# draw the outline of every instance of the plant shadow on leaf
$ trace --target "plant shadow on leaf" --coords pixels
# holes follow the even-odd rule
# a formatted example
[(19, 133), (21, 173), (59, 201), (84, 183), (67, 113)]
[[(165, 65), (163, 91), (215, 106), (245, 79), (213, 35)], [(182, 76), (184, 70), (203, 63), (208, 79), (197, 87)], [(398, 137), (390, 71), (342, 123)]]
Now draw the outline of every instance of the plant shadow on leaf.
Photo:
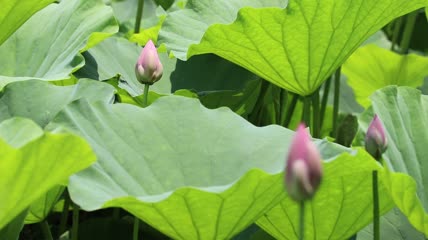
[(192, 89), (198, 92), (208, 91), (231, 90), (238, 90), (244, 88), (246, 83), (249, 81), (259, 79), (254, 74), (239, 66), (217, 56), (212, 54), (206, 54), (193, 57), (186, 61), (177, 60), (175, 68), (171, 75), (172, 92), (181, 89)]

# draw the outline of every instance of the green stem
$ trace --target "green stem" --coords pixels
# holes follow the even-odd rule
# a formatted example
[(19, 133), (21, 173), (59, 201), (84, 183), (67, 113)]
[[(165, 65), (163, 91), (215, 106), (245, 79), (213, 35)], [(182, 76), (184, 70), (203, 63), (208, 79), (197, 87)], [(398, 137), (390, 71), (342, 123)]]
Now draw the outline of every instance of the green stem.
[(333, 131), (332, 133), (333, 137), (337, 137), (338, 120), (339, 106), (340, 85), (341, 68), (340, 66), (336, 71), (334, 80), (335, 80), (334, 84), (335, 84), (334, 94), (333, 113)]
[(283, 126), (284, 123), (286, 118), (286, 109), (288, 102), (288, 91), (284, 89), (281, 89), (280, 92), (280, 109), (279, 124)]
[(140, 25), (142, 17), (144, 5), (144, 0), (139, 0), (138, 2), (136, 18), (135, 20), (134, 33), (139, 33), (140, 31)]
[(43, 220), (43, 221), (39, 223), (40, 227), (44, 237), (44, 239), (49, 240), (53, 240), (53, 238), (51, 233), (50, 228), (47, 221), (45, 220)]
[(293, 113), (297, 104), (297, 103), (299, 96), (300, 95), (294, 94), (293, 95), (290, 105), (287, 110), (286, 117), (283, 125), (284, 127), (288, 127), (291, 121)]
[(120, 218), (120, 208), (113, 208), (113, 214), (112, 215), (113, 219), (117, 219), (116, 220)]
[(313, 93), (312, 98), (313, 116), (313, 137), (318, 138), (320, 138), (321, 132), (320, 126), (321, 120), (320, 116), (319, 97), (319, 88)]
[(149, 89), (150, 85), (148, 84), (144, 84), (144, 88), (143, 103), (143, 107), (147, 107), (148, 105), (148, 97)]
[(65, 191), (64, 200), (63, 210), (61, 214), (59, 229), (58, 235), (61, 236), (61, 234), (65, 232), (68, 218), (69, 212), (69, 208), (71, 201), (68, 191)]
[(138, 240), (139, 230), (139, 219), (136, 217), (134, 217), (133, 235), (133, 240)]
[(375, 240), (379, 240), (380, 238), (380, 220), (379, 205), (378, 186), (378, 173), (375, 169), (375, 171), (372, 171), (372, 181), (373, 201), (373, 219), (374, 217), (373, 224), (373, 239)]
[(397, 44), (398, 38), (400, 34), (402, 24), (403, 20), (403, 17), (399, 17), (395, 22), (394, 27), (392, 39), (391, 46), (391, 51), (394, 51), (395, 45)]
[(303, 97), (303, 104), (302, 121), (307, 125), (305, 126), (310, 126), (310, 120), (311, 100), (311, 96), (307, 96)]
[(271, 83), (270, 85), (273, 102), (274, 109), (271, 123), (274, 124), (278, 124), (280, 123), (281, 111), (281, 88), (280, 88), (275, 85)]
[(260, 126), (261, 122), (263, 106), (265, 97), (269, 86), (269, 82), (265, 81), (267, 80), (262, 79), (261, 82), (260, 91), (258, 97), (258, 98), (251, 114), (251, 119), (252, 123), (258, 126)]
[(72, 226), (72, 231), (71, 240), (76, 240), (78, 239), (78, 235), (79, 219), (79, 208), (74, 202), (73, 205), (73, 209)]
[(305, 203), (304, 201), (300, 201), (300, 207), (299, 224), (299, 239), (302, 240), (304, 239), (304, 213)]
[(404, 30), (402, 39), (401, 44), (401, 53), (403, 54), (407, 54), (409, 49), (410, 43), (410, 42), (414, 28), (418, 12), (416, 11), (413, 12), (407, 15), (406, 24)]
[(329, 77), (326, 81), (324, 85), (324, 90), (321, 102), (320, 119), (320, 127), (322, 128), (323, 125), (326, 108), (329, 94), (331, 83), (331, 81), (332, 77)]

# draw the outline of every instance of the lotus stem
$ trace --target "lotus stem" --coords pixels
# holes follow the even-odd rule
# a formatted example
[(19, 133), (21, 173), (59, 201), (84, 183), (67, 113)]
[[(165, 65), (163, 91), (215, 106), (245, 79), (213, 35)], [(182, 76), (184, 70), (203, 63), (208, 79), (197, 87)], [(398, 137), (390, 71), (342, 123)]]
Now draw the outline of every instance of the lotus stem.
[(144, 84), (144, 88), (143, 103), (143, 107), (147, 107), (148, 105), (148, 99), (149, 89), (150, 85), (148, 84)]
[(58, 234), (59, 236), (63, 233), (65, 232), (68, 218), (69, 212), (69, 208), (71, 201), (70, 197), (67, 190), (64, 193), (64, 202), (63, 209), (61, 215), (59, 229)]
[(378, 184), (378, 172), (379, 171), (375, 170), (372, 173), (372, 181), (373, 201), (373, 219), (374, 217), (373, 224), (373, 239), (375, 240), (379, 240), (380, 238), (380, 218), (379, 203)]
[(72, 203), (73, 207), (72, 227), (72, 233), (71, 240), (76, 240), (78, 239), (78, 235), (79, 219), (79, 207), (74, 203)]
[(406, 20), (405, 29), (404, 27), (403, 37), (401, 43), (401, 53), (403, 54), (407, 54), (409, 49), (410, 43), (410, 42), (414, 28), (418, 12), (416, 11), (413, 12), (407, 15)]
[(320, 127), (322, 127), (323, 126), (324, 118), (325, 115), (328, 98), (331, 84), (331, 78), (333, 77), (329, 77), (326, 81), (324, 85), (324, 90), (321, 102), (320, 119)]
[(334, 84), (335, 84), (334, 94), (333, 113), (333, 130), (332, 135), (333, 137), (337, 137), (338, 120), (339, 106), (340, 85), (341, 68), (340, 66), (336, 71), (335, 74), (334, 80), (335, 80)]
[(288, 101), (288, 91), (284, 89), (281, 88), (280, 91), (280, 109), (279, 124), (283, 126), (284, 123), (286, 118), (286, 113)]
[(400, 35), (400, 32), (403, 21), (403, 17), (399, 17), (396, 21), (394, 25), (392, 40), (391, 45), (390, 51), (394, 51), (396, 45), (398, 40), (398, 36)]
[(113, 208), (112, 215), (113, 219), (114, 219), (116, 220), (120, 218), (120, 208)]
[(303, 240), (304, 238), (304, 213), (305, 203), (304, 201), (300, 201), (300, 206), (299, 223), (299, 236), (298, 236), (300, 240)]
[(139, 0), (138, 2), (136, 18), (135, 20), (134, 33), (139, 33), (140, 31), (140, 25), (142, 17), (144, 5), (144, 0)]
[(134, 217), (133, 235), (133, 240), (138, 240), (139, 230), (139, 219), (138, 217)]
[(290, 104), (288, 107), (285, 120), (284, 123), (283, 127), (288, 127), (291, 121), (292, 116), (298, 101), (299, 95), (295, 94), (294, 93)]
[(321, 121), (320, 116), (319, 97), (319, 88), (313, 93), (312, 98), (313, 116), (313, 137), (318, 138), (320, 138), (321, 133), (320, 124)]
[(303, 98), (303, 104), (302, 121), (307, 125), (305, 126), (310, 126), (311, 106), (311, 96), (306, 96), (304, 97)]
[(47, 221), (45, 220), (43, 220), (43, 221), (39, 223), (40, 227), (44, 237), (44, 239), (49, 240), (53, 240), (53, 238), (51, 233), (50, 228)]
[(267, 80), (262, 79), (261, 82), (260, 90), (258, 98), (251, 114), (251, 117), (252, 123), (258, 126), (260, 126), (261, 123), (263, 103), (269, 86), (269, 82), (265, 81)]

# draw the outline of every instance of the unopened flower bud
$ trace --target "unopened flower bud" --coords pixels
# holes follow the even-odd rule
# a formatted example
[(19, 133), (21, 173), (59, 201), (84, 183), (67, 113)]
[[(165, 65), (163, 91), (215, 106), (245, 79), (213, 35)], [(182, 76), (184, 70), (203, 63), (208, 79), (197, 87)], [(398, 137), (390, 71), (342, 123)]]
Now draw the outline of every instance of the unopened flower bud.
[(320, 155), (315, 145), (311, 141), (311, 137), (305, 128), (305, 124), (300, 124), (297, 129), (288, 154), (285, 179), (286, 189), (290, 197), (296, 201), (303, 201), (312, 198), (320, 184), (322, 176), (322, 164)]
[(156, 48), (151, 40), (149, 40), (143, 49), (138, 59), (135, 69), (136, 76), (138, 81), (144, 84), (152, 84), (159, 80), (162, 76), (163, 72), (163, 68), (162, 64), (159, 59), (158, 53)]
[(370, 154), (378, 161), (381, 157), (382, 153), (384, 153), (387, 148), (387, 140), (382, 122), (380, 120), (376, 114), (373, 119), (368, 128), (365, 139), (365, 147), (366, 151)]

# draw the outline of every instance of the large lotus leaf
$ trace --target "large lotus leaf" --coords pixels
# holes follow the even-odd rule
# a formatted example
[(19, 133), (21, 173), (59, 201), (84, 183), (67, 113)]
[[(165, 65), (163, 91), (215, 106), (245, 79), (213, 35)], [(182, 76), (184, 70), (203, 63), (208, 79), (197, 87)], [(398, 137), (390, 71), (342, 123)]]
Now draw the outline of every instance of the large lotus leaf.
[[(19, 148), (23, 146), (29, 142), (42, 136), (44, 131), (38, 127), (36, 123), (27, 119), (21, 118), (16, 118), (12, 121), (4, 121), (0, 126), (0, 135), (2, 139), (10, 145), (15, 148)], [(42, 221), (49, 213), (52, 208), (58, 199), (61, 195), (65, 187), (63, 186), (55, 186), (40, 197), (36, 200), (32, 202), (25, 215), (25, 224), (34, 223)]]
[[(6, 130), (6, 126), (10, 127), (10, 131), (13, 131), (21, 126), (34, 132), (41, 132), (40, 128), (34, 123), (29, 120), (25, 120), (17, 118), (12, 119), (1, 122), (0, 127), (2, 133), (0, 136), (0, 160), (1, 177), (0, 180), (0, 229), (24, 210), (34, 201), (40, 197), (47, 191), (57, 184), (62, 184), (70, 175), (87, 167), (95, 160), (95, 156), (90, 147), (85, 140), (77, 136), (69, 134), (59, 134), (43, 133), (35, 139), (32, 133), (24, 145), (24, 137), (20, 140), (10, 139), (11, 134), (7, 132), (3, 134)], [(13, 141), (13, 145), (7, 143)], [(3, 136), (7, 137), (5, 140)]]
[[(82, 99), (68, 105), (51, 123), (47, 128), (65, 127), (85, 137), (92, 145), (98, 156), (98, 162), (92, 167), (73, 176), (70, 181), (69, 187), (71, 198), (85, 210), (93, 210), (109, 207), (121, 207), (175, 239), (229, 239), (252, 223), (284, 196), (281, 173), (284, 167), (284, 157), (291, 139), (293, 132), (279, 126), (255, 127), (226, 108), (210, 110), (202, 106), (196, 99), (174, 96), (161, 97), (147, 108), (139, 108), (133, 105), (121, 104), (88, 103)], [(326, 153), (332, 155), (344, 150), (336, 146), (331, 146)]]
[[(422, 7), (428, 5), (428, 0), (359, 0), (353, 1), (331, 0), (290, 0), (286, 9), (272, 8), (259, 9), (249, 8), (244, 8), (240, 10), (236, 21), (229, 25), (214, 25), (208, 28), (199, 44), (191, 45), (187, 52), (187, 57), (205, 53), (213, 53), (244, 67), (265, 79), (281, 87), (301, 95), (309, 95), (319, 87), (351, 54), (365, 40), (393, 19), (397, 17)], [(183, 22), (177, 20), (176, 24), (182, 26)]]
[[(307, 202), (306, 206), (305, 223), (305, 237), (309, 239), (336, 239), (338, 240), (347, 239), (372, 221), (372, 176), (372, 170), (383, 171), (380, 165), (363, 150), (359, 150), (356, 154), (350, 154), (346, 153), (339, 156), (335, 159), (324, 164), (324, 172), (323, 181), (318, 192), (312, 200)], [(257, 224), (277, 239), (298, 239), (299, 205), (288, 197), (257, 221)], [(381, 213), (385, 213), (394, 207), (382, 177), (379, 188)]]
[(63, 87), (52, 85), (47, 82), (35, 80), (11, 83), (5, 87), (0, 95), (0, 122), (8, 118), (15, 116), (30, 118), (38, 124), (43, 127), (67, 104), (79, 98), (85, 98), (89, 101), (94, 101), (113, 102), (115, 89), (111, 85), (90, 80), (82, 79), (75, 85)]
[(257, 8), (270, 7), (285, 7), (287, 3), (287, 0), (270, 0), (266, 1), (250, 0), (219, 0), (215, 1), (207, 0), (189, 0), (186, 5), (185, 9), (170, 13), (164, 22), (159, 35), (159, 43), (165, 43), (168, 49), (172, 52), (174, 56), (182, 60), (187, 60), (189, 56), (188, 49), (192, 44), (198, 44), (209, 27), (215, 24), (228, 24), (234, 21), (239, 10), (244, 7), (253, 7)]
[(26, 21), (35, 13), (48, 5), (55, 0), (41, 0), (37, 1), (29, 0), (0, 0), (0, 7), (1, 5), (0, 14), (0, 45), (12, 34)]
[[(414, 227), (428, 236), (428, 195), (425, 189), (428, 184), (428, 165), (425, 164), (427, 151), (426, 147), (428, 144), (428, 96), (421, 95), (420, 91), (409, 87), (396, 87), (390, 86), (375, 92), (372, 96), (372, 107), (361, 115), (359, 122), (363, 132), (366, 132), (374, 113), (376, 113), (382, 121), (386, 129), (388, 142), (388, 148), (383, 156), (388, 167), (394, 171), (405, 173), (413, 177), (416, 183), (402, 183), (408, 190), (403, 192), (401, 188), (391, 189), (397, 191), (401, 191), (395, 194), (397, 207), (407, 216), (410, 222)], [(399, 181), (394, 184), (400, 184)]]
[(343, 73), (348, 77), (348, 83), (354, 90), (357, 100), (362, 106), (367, 107), (370, 105), (369, 96), (378, 89), (391, 85), (418, 87), (423, 85), (424, 77), (428, 75), (428, 58), (414, 54), (402, 55), (393, 52), (373, 45), (367, 45), (355, 51), (345, 63), (342, 68)]
[(84, 58), (78, 53), (83, 49), (92, 46), (106, 37), (117, 31), (117, 25), (113, 16), (111, 8), (104, 5), (102, 0), (64, 0), (57, 4), (52, 4), (37, 13), (32, 17), (0, 46), (0, 84), (0, 88), (4, 86), (6, 82), (31, 79), (55, 80), (68, 79), (70, 74), (84, 65)]
[[(106, 40), (94, 47), (90, 49), (84, 54), (86, 62), (85, 66), (76, 73), (76, 76), (100, 80), (110, 79), (118, 74), (120, 74), (122, 80), (126, 81), (126, 84), (121, 84), (120, 86), (128, 91), (132, 96), (141, 95), (143, 92), (144, 85), (138, 82), (135, 75), (135, 65), (141, 52), (142, 47), (130, 42), (125, 39), (112, 37)], [(150, 89), (159, 93), (171, 93), (171, 88), (170, 77), (171, 73), (175, 68), (176, 60), (168, 58), (167, 53), (161, 53), (159, 56), (164, 68), (163, 70), (164, 74), (160, 80), (150, 87)]]

